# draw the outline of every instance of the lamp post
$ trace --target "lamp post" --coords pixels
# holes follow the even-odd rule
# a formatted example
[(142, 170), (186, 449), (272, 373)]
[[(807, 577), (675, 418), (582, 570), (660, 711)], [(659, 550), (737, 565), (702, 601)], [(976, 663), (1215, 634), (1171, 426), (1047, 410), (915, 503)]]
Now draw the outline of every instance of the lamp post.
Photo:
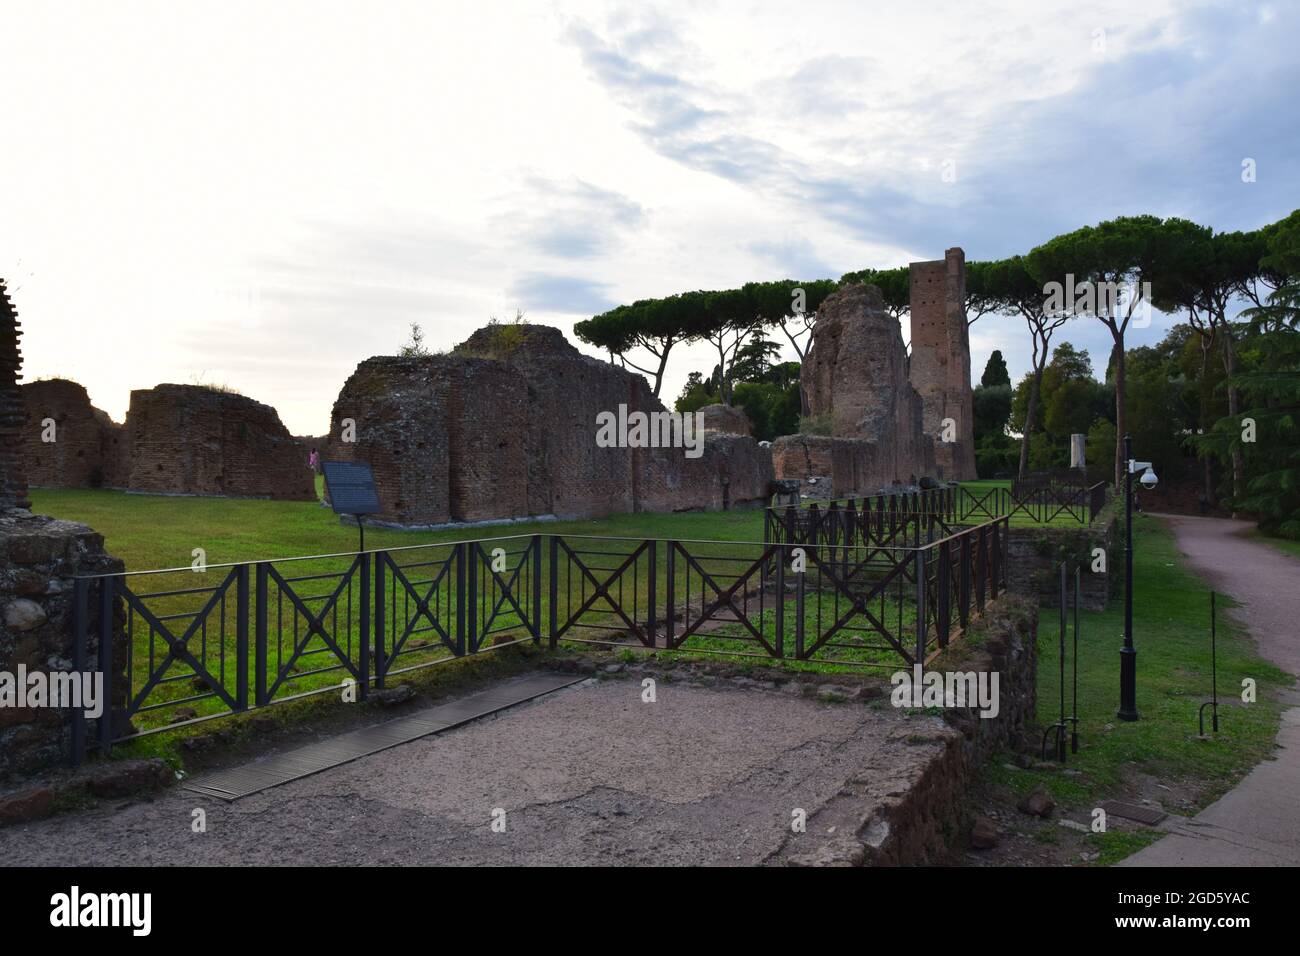
[(1121, 650), (1120, 673), (1120, 708), (1116, 717), (1126, 721), (1135, 721), (1140, 718), (1136, 708), (1136, 651), (1133, 643), (1132, 624), (1132, 588), (1133, 584), (1132, 563), (1132, 478), (1139, 470), (1143, 471), (1140, 481), (1144, 488), (1154, 488), (1158, 481), (1150, 462), (1138, 462), (1133, 459), (1131, 436), (1124, 435), (1126, 528), (1125, 551), (1125, 603), (1124, 644)]

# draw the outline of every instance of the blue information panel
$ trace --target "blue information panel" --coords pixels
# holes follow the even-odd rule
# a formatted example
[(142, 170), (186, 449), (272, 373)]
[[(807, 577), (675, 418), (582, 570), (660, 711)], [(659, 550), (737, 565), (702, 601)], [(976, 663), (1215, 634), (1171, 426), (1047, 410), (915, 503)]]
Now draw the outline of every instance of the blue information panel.
[(322, 461), (322, 468), (331, 505), (335, 513), (342, 515), (361, 515), (378, 513), (382, 510), (370, 465), (363, 461)]

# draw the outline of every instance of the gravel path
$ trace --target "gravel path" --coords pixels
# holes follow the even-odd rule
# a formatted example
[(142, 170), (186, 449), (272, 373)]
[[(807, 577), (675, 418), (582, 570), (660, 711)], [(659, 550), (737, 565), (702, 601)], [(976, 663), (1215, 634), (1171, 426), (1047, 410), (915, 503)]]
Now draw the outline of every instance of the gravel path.
[[(1276, 760), (1262, 762), (1233, 790), (1190, 820), (1172, 820), (1170, 833), (1120, 864), (1130, 866), (1280, 865), (1300, 865), (1300, 743), (1300, 706), (1283, 713)], [(1244, 535), (1254, 526), (1245, 521), (1164, 515), (1191, 567), (1220, 591), (1230, 595), (1243, 606), (1230, 612), (1249, 629), (1264, 657), (1293, 674), (1300, 674), (1300, 561)]]
[[(907, 780), (930, 753), (907, 739), (922, 727), (893, 709), (820, 702), (775, 690), (739, 690), (660, 682), (657, 703), (643, 703), (639, 680), (588, 681), (436, 736), (423, 738), (228, 804), (177, 788), (151, 801), (67, 815), (0, 831), (0, 857), (8, 864), (98, 865), (463, 864), (754, 864), (802, 849), (816, 832), (791, 837), (791, 810), (802, 807), (810, 819), (865, 767), (875, 781)], [(206, 833), (194, 833), (191, 825), (196, 808), (206, 812)], [(505, 810), (506, 832), (494, 832), (491, 825), (495, 808)]]

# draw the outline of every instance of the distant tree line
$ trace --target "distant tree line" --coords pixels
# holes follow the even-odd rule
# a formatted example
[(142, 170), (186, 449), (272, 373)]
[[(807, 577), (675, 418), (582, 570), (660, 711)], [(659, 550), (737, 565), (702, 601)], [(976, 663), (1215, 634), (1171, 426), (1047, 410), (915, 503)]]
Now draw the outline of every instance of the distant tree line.
[[(1118, 483), (1123, 475), (1122, 435), (1132, 433), (1144, 459), (1167, 455), (1166, 471), (1177, 478), (1187, 456), (1197, 461), (1203, 496), (1260, 516), (1262, 524), (1300, 538), (1299, 332), (1300, 216), (1300, 211), (1254, 231), (1224, 233), (1180, 218), (1120, 217), (1058, 236), (1017, 257), (967, 263), (967, 322), (989, 315), (1021, 319), (1031, 340), (1031, 368), (1013, 388), (1000, 353), (991, 360), (975, 393), (976, 445), (981, 471), (1019, 473), (1068, 464), (1068, 434), (1087, 433), (1089, 463), (1096, 476)], [(835, 280), (756, 282), (731, 290), (690, 292), (623, 305), (575, 325), (578, 338), (609, 353), (612, 360), (647, 375), (659, 395), (670, 352), (679, 343), (708, 341), (718, 356), (712, 374), (692, 373), (678, 407), (717, 402), (744, 406), (761, 438), (812, 428), (797, 376), (820, 304), (842, 283), (866, 282), (879, 286), (887, 309), (899, 319), (909, 311), (909, 269), (854, 271)], [(1094, 320), (1106, 327), (1112, 341), (1102, 382), (1093, 378), (1091, 356), (1063, 341), (1052, 347), (1067, 321)], [(1177, 315), (1181, 321), (1158, 346), (1127, 350), (1126, 337), (1152, 308)], [(777, 363), (776, 330), (791, 343), (800, 362)]]

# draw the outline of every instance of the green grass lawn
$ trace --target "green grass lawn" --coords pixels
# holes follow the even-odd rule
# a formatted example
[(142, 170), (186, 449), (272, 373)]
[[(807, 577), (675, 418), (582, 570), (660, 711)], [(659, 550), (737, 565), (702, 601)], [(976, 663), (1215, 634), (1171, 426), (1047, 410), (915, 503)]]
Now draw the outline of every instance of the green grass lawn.
[[(1020, 793), (1044, 784), (1061, 805), (1087, 812), (1101, 799), (1121, 795), (1144, 774), (1177, 791), (1194, 794), (1194, 810), (1203, 807), (1229, 789), (1257, 763), (1273, 754), (1281, 707), (1276, 698), (1278, 689), (1292, 683), (1291, 677), (1256, 654), (1249, 639), (1222, 611), (1227, 602), (1220, 596), (1218, 657), (1221, 733), (1212, 739), (1198, 738), (1197, 711), (1211, 693), (1209, 588), (1183, 566), (1172, 537), (1155, 518), (1135, 519), (1134, 592), (1134, 639), (1137, 650), (1137, 706), (1142, 719), (1128, 724), (1115, 718), (1119, 700), (1119, 653), (1123, 631), (1123, 599), (1118, 597), (1105, 612), (1082, 612), (1079, 651), (1080, 753), (1070, 755), (1066, 766), (1082, 774), (1012, 769), (1003, 760), (989, 763), (988, 777)], [(1056, 608), (1041, 608), (1039, 635), (1038, 716), (1041, 726), (1055, 722), (1059, 713), (1059, 617)], [(1157, 830), (1092, 837), (1102, 851), (1101, 864), (1126, 855), (1158, 835)], [(1258, 683), (1257, 704), (1241, 702), (1242, 679), (1250, 677)], [(1072, 713), (1069, 661), (1072, 631), (1067, 630), (1066, 713)]]

